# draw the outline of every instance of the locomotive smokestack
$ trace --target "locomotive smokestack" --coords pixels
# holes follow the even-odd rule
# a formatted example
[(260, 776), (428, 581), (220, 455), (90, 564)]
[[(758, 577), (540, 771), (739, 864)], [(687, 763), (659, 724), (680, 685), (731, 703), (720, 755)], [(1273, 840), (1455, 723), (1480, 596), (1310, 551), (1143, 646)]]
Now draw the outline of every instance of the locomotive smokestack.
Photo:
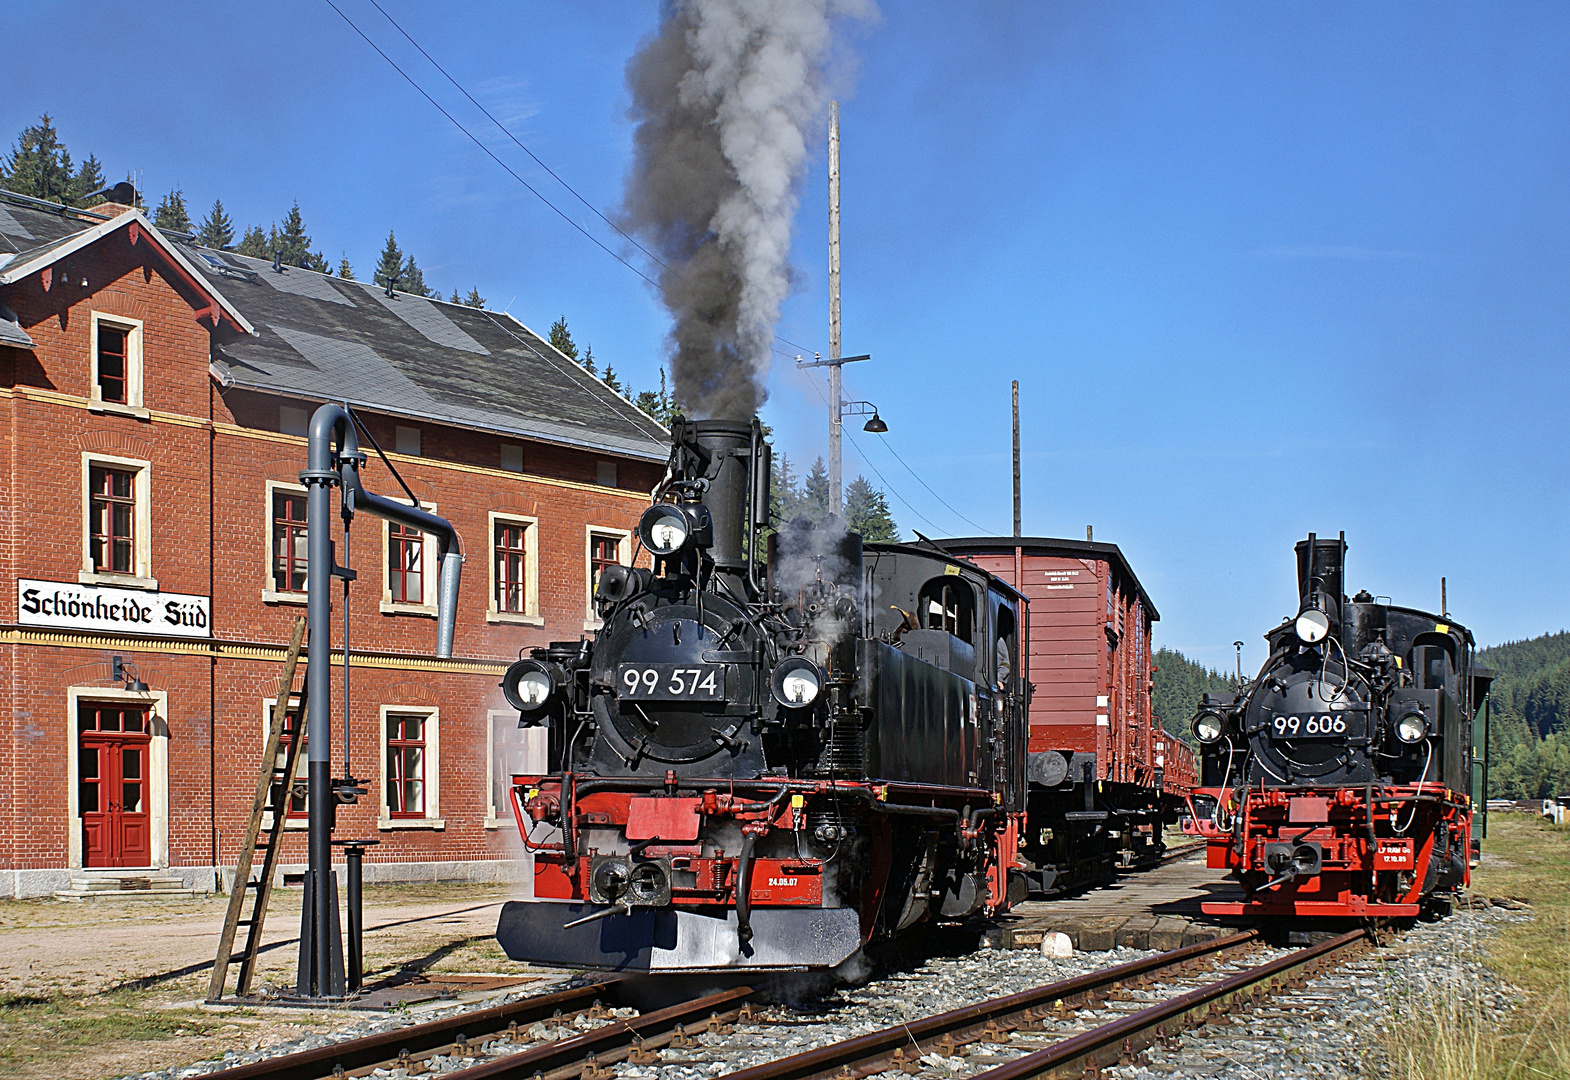
[(1343, 576), (1346, 545), (1343, 531), (1336, 540), (1320, 539), (1311, 532), (1308, 539), (1295, 544), (1297, 560), (1300, 604), (1306, 603), (1311, 595), (1317, 592), (1331, 599), (1339, 609), (1344, 602)]
[(748, 493), (753, 481), (749, 450), (751, 445), (751, 424), (743, 421), (705, 420), (691, 424), (696, 444), (709, 456), (710, 462), (706, 474), (711, 481), (702, 499), (712, 517), (713, 543), (709, 553), (717, 568), (737, 574), (744, 573), (747, 561), (743, 538), (746, 533)]

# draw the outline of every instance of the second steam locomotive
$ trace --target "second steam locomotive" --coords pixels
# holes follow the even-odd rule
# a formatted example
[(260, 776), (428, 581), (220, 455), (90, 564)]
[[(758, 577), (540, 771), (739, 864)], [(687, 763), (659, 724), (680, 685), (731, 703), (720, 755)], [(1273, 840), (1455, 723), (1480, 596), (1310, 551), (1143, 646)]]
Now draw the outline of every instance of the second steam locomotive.
[(1231, 870), (1245, 888), (1242, 902), (1203, 904), (1210, 915), (1401, 918), (1446, 911), (1452, 891), (1469, 882), (1474, 806), (1478, 798), (1490, 672), (1474, 663), (1472, 634), (1447, 616), (1393, 605), (1366, 592), (1343, 596), (1344, 540), (1310, 537), (1296, 545), (1299, 611), (1267, 634), (1271, 654), (1255, 679), (1240, 694), (1204, 695), (1192, 728), (1202, 747), (1202, 780), (1193, 797), (1195, 822), (1208, 839), (1209, 865)]
[(694, 971), (734, 968), (826, 968), (840, 964), (875, 936), (896, 934), (925, 920), (955, 919), (1008, 906), (1025, 805), (1025, 631), (1020, 595), (1004, 581), (934, 547), (864, 543), (835, 523), (791, 522), (769, 537), (766, 570), (759, 543), (769, 522), (769, 451), (758, 424), (677, 419), (668, 471), (637, 531), (654, 567), (609, 567), (595, 589), (603, 626), (595, 637), (534, 650), (509, 669), (502, 687), (524, 723), (548, 728), (548, 770), (512, 779), (513, 808), (523, 840), (533, 853), (535, 901), (506, 904), (496, 934), (509, 957), (534, 963), (621, 970)]

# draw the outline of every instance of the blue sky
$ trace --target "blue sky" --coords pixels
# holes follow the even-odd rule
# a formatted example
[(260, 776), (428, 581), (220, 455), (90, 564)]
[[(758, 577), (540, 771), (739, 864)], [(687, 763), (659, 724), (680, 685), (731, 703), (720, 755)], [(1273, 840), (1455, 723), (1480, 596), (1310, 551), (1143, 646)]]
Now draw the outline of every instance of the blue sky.
[[(845, 351), (876, 358), (847, 370), (847, 396), (875, 401), (891, 428), (886, 440), (856, 432), (854, 445), (881, 474), (901, 526), (935, 536), (1009, 530), (1009, 380), (1021, 380), (1026, 532), (1118, 542), (1160, 609), (1157, 642), (1223, 666), (1241, 637), (1248, 667), (1263, 659), (1260, 635), (1294, 604), (1291, 544), (1311, 530), (1349, 535), (1348, 586), (1433, 608), (1445, 574), (1453, 613), (1487, 644), (1565, 628), (1570, 586), (1564, 491), (1570, 279), (1570, 9), (1562, 5), (885, 3), (879, 20), (848, 29), (833, 83), (842, 103)], [(46, 3), (7, 6), (11, 50), (0, 132), (7, 140), (47, 110), (78, 157), (94, 151), (115, 178), (135, 168), (152, 201), (179, 184), (196, 212), (220, 195), (239, 224), (276, 221), (296, 198), (321, 251), (368, 274), (390, 227), (441, 290), (474, 287), (539, 330), (566, 313), (577, 339), (639, 389), (656, 383), (666, 319), (645, 285), (511, 179), (416, 93), (321, 0), (285, 0), (267, 5)], [(596, 208), (616, 205), (631, 146), (622, 67), (658, 15), (655, 3), (543, 2), (429, 5), (383, 0), (419, 42)], [(338, 0), (346, 12), (523, 177), (614, 248), (614, 236), (483, 120), (364, 0)], [(826, 197), (822, 151), (804, 180), (795, 259), (800, 285), (780, 324), (783, 339), (826, 352)], [(810, 460), (824, 444), (822, 389), (777, 356), (766, 415), (792, 459)], [(878, 477), (848, 446), (846, 472)]]

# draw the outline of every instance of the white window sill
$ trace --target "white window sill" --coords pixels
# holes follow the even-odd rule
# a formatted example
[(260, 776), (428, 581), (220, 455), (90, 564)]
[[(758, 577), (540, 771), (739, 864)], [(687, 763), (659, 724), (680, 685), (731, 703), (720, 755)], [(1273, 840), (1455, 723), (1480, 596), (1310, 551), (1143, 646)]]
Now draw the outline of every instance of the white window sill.
[(597, 618), (592, 618), (584, 620), (583, 627), (583, 631), (597, 631), (603, 628), (603, 621)]
[[(285, 832), (303, 832), (308, 830), (308, 819), (303, 816), (289, 818), (285, 823)], [(261, 828), (262, 832), (270, 832), (273, 827), (273, 815), (269, 812), (264, 814)]]
[(445, 830), (445, 820), (441, 818), (398, 818), (382, 817), (378, 819), (377, 828), (384, 831), (407, 829)]
[(493, 830), (501, 828), (505, 824), (514, 824), (510, 821), (504, 822), (493, 817), (487, 817), (483, 823), (483, 827), (488, 830)]
[(433, 605), (416, 604), (382, 601), (380, 605), (380, 613), (390, 615), (408, 615), (433, 618), (437, 617), (437, 607)]
[(491, 623), (499, 623), (525, 625), (539, 627), (545, 625), (545, 619), (541, 616), (521, 613), (491, 611), (486, 614), (486, 622)]
[(262, 594), (263, 603), (276, 604), (284, 604), (305, 605), (308, 601), (307, 593), (301, 592), (280, 592), (270, 589), (263, 589)]
[(127, 416), (146, 421), (150, 421), (151, 417), (150, 409), (114, 402), (108, 402), (94, 399), (89, 401), (88, 408), (90, 412)]
[(82, 569), (78, 575), (78, 583), (86, 585), (107, 585), (128, 588), (136, 588), (157, 591), (159, 587), (158, 579), (136, 575), (96, 572)]

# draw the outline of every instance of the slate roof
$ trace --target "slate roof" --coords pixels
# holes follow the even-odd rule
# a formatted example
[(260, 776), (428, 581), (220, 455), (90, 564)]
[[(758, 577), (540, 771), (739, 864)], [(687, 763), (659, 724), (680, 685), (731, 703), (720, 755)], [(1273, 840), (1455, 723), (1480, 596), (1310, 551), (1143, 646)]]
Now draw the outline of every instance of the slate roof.
[[(345, 401), (356, 407), (658, 462), (668, 455), (668, 436), (660, 425), (511, 316), (401, 293), (292, 267), (275, 272), (269, 262), (202, 248), (188, 238), (165, 232), (204, 282), (241, 312), (256, 332), (213, 347), (212, 372), (227, 386), (321, 401)], [(25, 257), (30, 264), (47, 248), (64, 245), (100, 223), (32, 206), (0, 192), (0, 269)]]

